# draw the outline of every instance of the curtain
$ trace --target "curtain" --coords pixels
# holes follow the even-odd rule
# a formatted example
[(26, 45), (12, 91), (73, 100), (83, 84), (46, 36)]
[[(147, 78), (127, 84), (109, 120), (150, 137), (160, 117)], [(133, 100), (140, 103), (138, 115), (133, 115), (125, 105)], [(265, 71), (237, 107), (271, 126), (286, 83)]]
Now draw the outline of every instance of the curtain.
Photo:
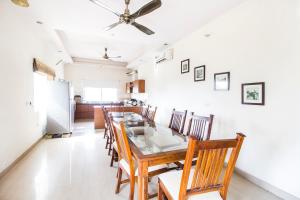
[(54, 70), (50, 67), (38, 60), (39, 59), (34, 58), (33, 63), (33, 71), (36, 72), (44, 74), (46, 74), (49, 80), (54, 80), (54, 79), (56, 75)]

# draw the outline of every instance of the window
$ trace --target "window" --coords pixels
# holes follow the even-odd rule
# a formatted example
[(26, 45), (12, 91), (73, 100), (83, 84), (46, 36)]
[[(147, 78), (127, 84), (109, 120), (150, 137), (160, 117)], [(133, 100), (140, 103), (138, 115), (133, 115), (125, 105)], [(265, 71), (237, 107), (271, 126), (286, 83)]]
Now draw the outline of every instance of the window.
[(117, 101), (117, 89), (115, 88), (102, 88), (102, 101)]
[(99, 88), (88, 87), (84, 88), (84, 100), (88, 102), (92, 102), (109, 101), (117, 101), (117, 89), (115, 88)]
[(94, 102), (101, 101), (101, 88), (97, 88), (87, 87), (88, 88), (84, 88), (84, 100), (90, 102)]

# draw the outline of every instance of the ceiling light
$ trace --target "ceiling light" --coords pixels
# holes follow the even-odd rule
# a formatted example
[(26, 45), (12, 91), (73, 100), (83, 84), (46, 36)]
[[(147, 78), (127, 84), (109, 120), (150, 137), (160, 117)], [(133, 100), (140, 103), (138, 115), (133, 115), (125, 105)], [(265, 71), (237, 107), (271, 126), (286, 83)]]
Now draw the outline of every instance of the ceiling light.
[(24, 7), (29, 7), (29, 4), (27, 0), (11, 0), (13, 3), (19, 6)]

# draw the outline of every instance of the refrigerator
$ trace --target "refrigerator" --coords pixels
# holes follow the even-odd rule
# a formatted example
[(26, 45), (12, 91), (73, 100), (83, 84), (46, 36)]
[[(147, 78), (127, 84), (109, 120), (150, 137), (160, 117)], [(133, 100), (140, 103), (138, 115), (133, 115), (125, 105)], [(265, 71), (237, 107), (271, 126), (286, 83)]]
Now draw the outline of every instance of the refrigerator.
[(48, 100), (47, 111), (47, 134), (55, 134), (72, 133), (73, 129), (74, 119), (75, 105), (73, 88), (69, 82), (64, 80), (56, 80), (52, 81), (48, 81), (48, 97), (47, 102)]

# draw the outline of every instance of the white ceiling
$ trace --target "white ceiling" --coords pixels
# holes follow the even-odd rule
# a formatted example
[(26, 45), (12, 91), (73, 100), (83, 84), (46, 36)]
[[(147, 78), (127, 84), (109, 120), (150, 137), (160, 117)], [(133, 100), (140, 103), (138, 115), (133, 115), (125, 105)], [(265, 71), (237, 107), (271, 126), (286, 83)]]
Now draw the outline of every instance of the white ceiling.
[[(199, 28), (206, 23), (245, 0), (162, 0), (162, 7), (147, 15), (137, 19), (136, 21), (146, 26), (157, 33), (151, 36), (145, 35), (134, 27), (130, 25), (123, 24), (108, 32), (104, 32), (103, 28), (118, 21), (118, 18), (113, 14), (99, 7), (88, 0), (29, 0), (31, 9), (38, 20), (43, 21), (45, 25), (59, 31), (65, 47), (70, 56), (94, 59), (100, 59), (104, 51), (104, 47), (108, 47), (109, 55), (114, 56), (122, 55), (122, 58), (117, 61), (129, 62), (135, 59), (149, 50), (161, 47), (165, 43), (172, 43), (193, 31)], [(109, 5), (117, 11), (123, 12), (125, 5), (123, 0), (101, 0)], [(151, 0), (131, 0), (130, 6), (131, 14), (139, 8)]]

